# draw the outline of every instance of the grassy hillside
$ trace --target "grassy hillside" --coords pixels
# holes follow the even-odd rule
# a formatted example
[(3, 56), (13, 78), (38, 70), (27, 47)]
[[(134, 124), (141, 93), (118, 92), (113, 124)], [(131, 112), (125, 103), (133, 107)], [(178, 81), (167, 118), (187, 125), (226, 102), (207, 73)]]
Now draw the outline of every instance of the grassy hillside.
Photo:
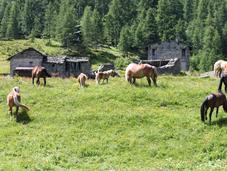
[[(200, 122), (199, 107), (207, 94), (216, 91), (218, 80), (214, 79), (201, 79), (193, 77), (180, 77), (162, 76), (158, 78), (158, 87), (148, 87), (145, 79), (137, 82), (139, 86), (131, 86), (126, 83), (123, 77), (110, 79), (109, 83), (97, 86), (93, 80), (88, 81), (89, 86), (81, 91), (74, 79), (48, 79), (48, 87), (31, 86), (31, 80), (19, 78), (12, 79), (6, 78), (0, 78), (0, 97), (2, 101), (0, 105), (0, 153), (1, 159), (0, 170), (60, 170), (64, 169), (69, 170), (151, 170), (155, 169), (180, 170), (186, 169), (191, 170), (212, 170), (225, 169), (227, 161), (227, 150), (226, 146), (227, 138), (227, 116), (221, 108), (218, 119), (213, 115), (213, 121), (211, 126)], [(7, 94), (14, 85), (19, 85), (21, 88), (22, 102), (30, 106), (31, 110), (28, 114), (22, 112), (18, 123), (10, 119), (5, 101)]]

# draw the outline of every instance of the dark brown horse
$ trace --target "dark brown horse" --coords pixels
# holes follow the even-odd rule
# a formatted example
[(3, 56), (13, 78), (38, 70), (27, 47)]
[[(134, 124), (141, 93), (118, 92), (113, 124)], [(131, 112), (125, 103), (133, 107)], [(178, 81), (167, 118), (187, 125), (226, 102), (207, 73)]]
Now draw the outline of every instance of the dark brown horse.
[(224, 111), (227, 112), (227, 103), (226, 96), (220, 91), (217, 93), (213, 93), (207, 96), (203, 103), (202, 103), (200, 111), (201, 116), (201, 120), (204, 122), (206, 118), (207, 121), (207, 112), (210, 107), (209, 119), (209, 123), (211, 123), (211, 119), (214, 108), (218, 109), (216, 111), (216, 118), (218, 115), (218, 110), (220, 106), (223, 106)]
[(224, 82), (225, 88), (225, 92), (227, 92), (227, 72), (223, 73), (222, 72), (219, 84), (218, 91), (221, 91), (222, 89), (222, 85)]
[(147, 80), (150, 87), (151, 85), (151, 79), (152, 79), (155, 86), (157, 86), (157, 82), (156, 84), (157, 78), (157, 74), (156, 67), (152, 66), (148, 64), (137, 64), (133, 63), (131, 64), (126, 68), (125, 77), (126, 79), (129, 83), (134, 84), (136, 82), (136, 78), (140, 78), (147, 77)]
[(45, 68), (46, 67), (39, 66), (35, 66), (32, 70), (32, 83), (34, 86), (34, 79), (37, 78), (36, 84), (39, 85), (40, 85), (40, 78), (43, 78), (44, 80), (44, 87), (46, 84), (46, 77), (51, 77), (51, 76), (47, 71)]

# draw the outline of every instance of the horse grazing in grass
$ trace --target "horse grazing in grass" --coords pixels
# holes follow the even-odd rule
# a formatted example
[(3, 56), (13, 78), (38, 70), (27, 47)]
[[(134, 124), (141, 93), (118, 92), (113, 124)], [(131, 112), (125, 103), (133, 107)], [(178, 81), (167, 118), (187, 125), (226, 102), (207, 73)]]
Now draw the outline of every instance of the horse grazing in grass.
[(151, 79), (152, 79), (155, 86), (157, 86), (157, 82), (156, 84), (157, 78), (157, 72), (156, 67), (152, 66), (148, 64), (138, 64), (132, 63), (131, 65), (130, 63), (126, 69), (125, 76), (126, 81), (127, 81), (132, 84), (134, 84), (136, 82), (136, 78), (140, 78), (147, 77), (147, 80), (150, 87), (151, 85)]
[(215, 76), (220, 77), (221, 77), (221, 73), (223, 72), (227, 72), (227, 61), (221, 60), (219, 60), (215, 62), (214, 67), (214, 72)]
[(45, 68), (46, 67), (39, 66), (35, 66), (32, 70), (32, 83), (34, 86), (34, 80), (37, 76), (37, 79), (36, 84), (39, 85), (40, 85), (40, 78), (43, 78), (44, 80), (44, 87), (46, 84), (46, 77), (51, 77), (51, 76), (47, 71)]
[(78, 81), (80, 85), (80, 89), (81, 88), (85, 87), (85, 82), (88, 78), (87, 75), (83, 74), (85, 73), (80, 73), (80, 74), (77, 78)]
[(7, 105), (9, 106), (9, 110), (12, 117), (12, 109), (15, 105), (16, 109), (16, 119), (18, 115), (19, 106), (20, 107), (25, 110), (28, 111), (29, 111), (29, 108), (27, 106), (20, 103), (21, 101), (20, 91), (19, 87), (14, 87), (10, 93), (8, 94), (7, 99)]
[(220, 91), (217, 93), (213, 93), (207, 96), (201, 106), (200, 112), (201, 116), (201, 120), (204, 122), (206, 118), (207, 121), (207, 112), (210, 107), (209, 119), (209, 123), (211, 123), (211, 118), (214, 108), (217, 108), (216, 113), (216, 118), (218, 115), (218, 110), (220, 106), (223, 106), (224, 111), (227, 112), (227, 103), (226, 96)]
[(98, 84), (100, 84), (100, 80), (103, 79), (103, 83), (105, 79), (107, 84), (108, 82), (108, 80), (110, 76), (114, 77), (115, 73), (115, 71), (113, 70), (109, 70), (107, 71), (99, 72), (99, 70), (96, 74), (96, 78), (95, 76), (96, 82)]

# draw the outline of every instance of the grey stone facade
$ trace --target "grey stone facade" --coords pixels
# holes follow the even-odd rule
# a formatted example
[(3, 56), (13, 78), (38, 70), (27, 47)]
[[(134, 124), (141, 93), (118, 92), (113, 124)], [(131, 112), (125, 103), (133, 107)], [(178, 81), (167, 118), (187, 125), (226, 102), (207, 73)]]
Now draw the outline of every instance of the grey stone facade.
[(150, 45), (148, 49), (148, 60), (154, 60), (158, 61), (167, 60), (178, 58), (180, 61), (180, 70), (185, 71), (187, 71), (189, 68), (189, 59), (190, 53), (189, 49), (185, 44), (176, 42), (177, 41), (166, 41), (168, 42), (163, 42), (159, 44), (158, 43), (156, 44)]
[(8, 59), (9, 61), (10, 59), (10, 75), (13, 76), (15, 75), (16, 69), (16, 68), (27, 67), (25, 68), (30, 68), (36, 66), (41, 66), (43, 62), (44, 55), (36, 50), (32, 48), (30, 48), (25, 50), (21, 52), (20, 52), (13, 56)]
[(45, 67), (50, 74), (54, 76), (62, 76), (60, 77), (74, 76), (80, 74), (81, 72), (86, 73), (90, 73), (91, 69), (90, 62), (89, 64), (89, 59), (85, 57), (77, 57), (61, 56), (55, 57), (47, 56), (32, 48), (29, 48), (9, 58), (10, 62), (10, 75), (13, 76), (17, 74), (21, 76), (31, 76), (31, 71), (34, 66), (41, 66)]

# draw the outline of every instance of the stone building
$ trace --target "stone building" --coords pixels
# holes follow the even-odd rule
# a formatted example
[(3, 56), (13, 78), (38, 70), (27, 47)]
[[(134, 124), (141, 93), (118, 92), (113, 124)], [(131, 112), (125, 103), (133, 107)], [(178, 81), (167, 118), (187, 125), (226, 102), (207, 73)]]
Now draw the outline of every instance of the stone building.
[(54, 76), (63, 76), (61, 77), (74, 76), (80, 74), (81, 72), (86, 73), (90, 73), (91, 67), (89, 62), (89, 58), (83, 57), (57, 56), (59, 57), (47, 56), (45, 55), (33, 48), (29, 48), (24, 50), (9, 58), (10, 62), (10, 75), (13, 76), (16, 74), (20, 76), (31, 76), (31, 72), (33, 67), (36, 66), (41, 66), (45, 67), (50, 74)]
[(176, 41), (165, 41), (167, 42), (157, 43), (149, 46), (148, 51), (148, 60), (156, 61), (157, 65), (160, 64), (162, 64), (163, 65), (157, 66), (159, 67), (164, 65), (161, 63), (167, 64), (171, 59), (179, 59), (180, 62), (180, 66), (179, 70), (183, 71), (187, 71), (189, 68), (189, 55), (190, 57), (189, 47), (182, 43), (180, 43)]

